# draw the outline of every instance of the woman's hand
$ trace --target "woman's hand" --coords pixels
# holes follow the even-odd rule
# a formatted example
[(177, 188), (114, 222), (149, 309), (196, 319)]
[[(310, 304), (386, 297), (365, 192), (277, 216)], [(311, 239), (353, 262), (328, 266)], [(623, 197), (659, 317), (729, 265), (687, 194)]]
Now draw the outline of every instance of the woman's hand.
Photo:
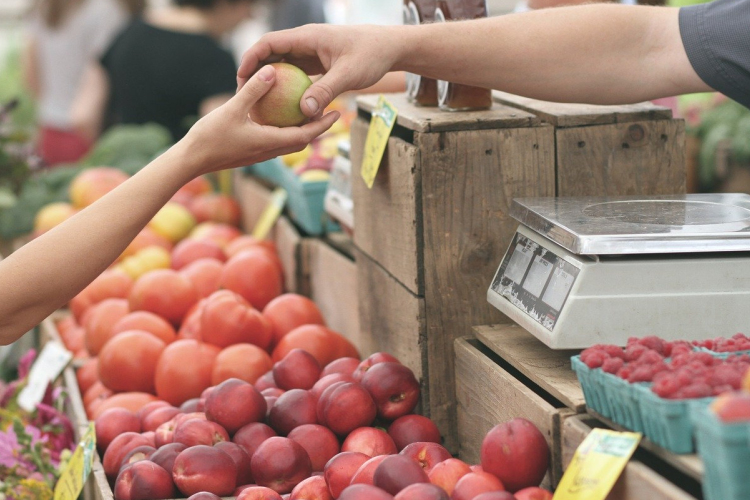
[(255, 74), (237, 93), (233, 98), (198, 121), (176, 147), (183, 152), (183, 157), (190, 157), (188, 165), (195, 169), (191, 176), (198, 176), (209, 172), (253, 164), (278, 156), (302, 150), (315, 138), (330, 128), (339, 117), (339, 112), (331, 112), (300, 127), (279, 128), (257, 124), (249, 117), (249, 111), (256, 102), (272, 88), (276, 77), (274, 67), (267, 66)]

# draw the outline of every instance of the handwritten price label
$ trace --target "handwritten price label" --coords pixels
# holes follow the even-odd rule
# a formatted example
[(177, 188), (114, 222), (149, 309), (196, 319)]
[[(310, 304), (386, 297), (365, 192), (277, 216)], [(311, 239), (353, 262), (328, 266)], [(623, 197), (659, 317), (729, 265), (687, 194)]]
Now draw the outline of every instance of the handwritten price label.
[(57, 341), (50, 341), (46, 345), (34, 363), (30, 371), (27, 385), (20, 393), (18, 399), (19, 406), (29, 412), (33, 411), (43, 398), (49, 383), (55, 380), (60, 374), (73, 357), (73, 354), (67, 350)]
[(253, 230), (252, 235), (256, 239), (261, 240), (265, 239), (270, 232), (273, 226), (281, 214), (286, 203), (288, 195), (286, 191), (282, 188), (276, 188), (272, 194), (271, 200), (268, 204), (259, 218)]
[(55, 488), (54, 495), (54, 500), (77, 500), (83, 488), (83, 486), (91, 471), (96, 450), (96, 437), (94, 423), (90, 422), (86, 432), (77, 447), (61, 474), (60, 478)]
[(594, 429), (581, 444), (577, 450), (554, 495), (553, 500), (605, 500), (636, 449), (641, 439), (641, 433), (628, 433), (599, 429)]
[(366, 140), (363, 160), (361, 168), (361, 174), (367, 186), (371, 189), (377, 174), (392, 130), (395, 124), (398, 113), (397, 109), (386, 100), (384, 96), (380, 96), (378, 103), (377, 109), (373, 112), (370, 126)]

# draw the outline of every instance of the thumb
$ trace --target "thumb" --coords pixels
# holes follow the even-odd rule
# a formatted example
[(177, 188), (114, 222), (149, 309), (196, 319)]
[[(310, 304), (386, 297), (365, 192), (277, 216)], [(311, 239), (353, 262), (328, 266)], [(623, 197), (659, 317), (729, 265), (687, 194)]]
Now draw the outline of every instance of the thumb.
[(237, 93), (234, 98), (241, 105), (243, 113), (247, 113), (250, 107), (251, 107), (272, 88), (276, 78), (276, 74), (275, 70), (272, 66), (268, 65), (257, 71)]
[(309, 117), (314, 117), (327, 107), (337, 96), (349, 90), (353, 90), (344, 74), (333, 68), (310, 86), (301, 99), (300, 106), (304, 114)]

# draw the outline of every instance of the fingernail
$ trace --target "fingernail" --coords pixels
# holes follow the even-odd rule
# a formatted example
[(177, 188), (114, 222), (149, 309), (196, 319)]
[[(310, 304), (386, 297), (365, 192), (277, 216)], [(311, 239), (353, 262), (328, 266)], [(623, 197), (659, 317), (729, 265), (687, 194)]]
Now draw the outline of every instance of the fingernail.
[(305, 102), (311, 113), (317, 113), (319, 106), (316, 100), (312, 97), (308, 97)]
[(273, 79), (275, 72), (272, 66), (265, 66), (259, 70), (258, 73), (259, 78), (264, 81), (269, 82)]

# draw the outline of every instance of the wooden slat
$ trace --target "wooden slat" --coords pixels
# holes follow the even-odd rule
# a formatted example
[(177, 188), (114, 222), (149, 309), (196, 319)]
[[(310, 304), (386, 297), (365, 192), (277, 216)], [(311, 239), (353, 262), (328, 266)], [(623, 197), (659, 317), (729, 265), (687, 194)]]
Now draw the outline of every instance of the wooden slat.
[(584, 412), (586, 408), (584, 396), (576, 375), (571, 368), (570, 357), (578, 352), (552, 350), (522, 328), (515, 324), (479, 326), (473, 329), (476, 336), (482, 343), (497, 354), (503, 359), (568, 407), (577, 412)]
[[(374, 352), (385, 351), (397, 357), (403, 364), (411, 369), (422, 383), (424, 404), (428, 398), (426, 383), (427, 375), (425, 365), (426, 343), (425, 334), (424, 300), (409, 291), (380, 266), (361, 251), (356, 252), (360, 326), (362, 333), (362, 343), (360, 348), (364, 356)], [(439, 362), (448, 362), (444, 358)]]
[[(388, 101), (396, 107), (398, 112), (397, 124), (415, 132), (440, 132), (460, 130), (472, 130), (528, 127), (538, 125), (539, 121), (534, 115), (519, 109), (499, 104), (495, 104), (490, 110), (466, 112), (450, 112), (442, 111), (436, 107), (418, 107), (408, 102), (405, 94), (385, 94)], [(372, 112), (377, 106), (379, 95), (366, 95), (358, 98), (357, 103), (361, 110)], [(360, 225), (355, 215), (356, 224)]]
[(470, 131), (441, 134), (417, 134), (415, 143), (422, 153), (422, 208), (423, 212), (425, 301), (427, 324), (431, 416), (442, 429), (454, 429), (456, 420), (452, 357), (453, 342), (456, 338), (469, 335), (474, 325), (508, 323), (508, 319), (486, 301), (486, 291), (503, 255), (509, 246), (518, 224), (509, 214), (512, 198), (554, 196), (554, 152), (553, 127), (545, 126), (530, 128)]
[(647, 102), (628, 105), (617, 105), (611, 106), (569, 103), (559, 103), (537, 100), (493, 90), (493, 99), (497, 102), (524, 110), (557, 127), (575, 127), (601, 124), (622, 123), (643, 120), (656, 120), (672, 118), (672, 113), (670, 109)]
[(272, 231), (272, 237), (275, 244), (283, 267), (285, 286), (285, 291), (298, 293), (305, 287), (301, 282), (304, 272), (300, 267), (301, 266), (300, 249), (303, 239), (295, 227), (286, 217), (282, 216), (275, 225)]
[(272, 190), (257, 179), (251, 176), (244, 175), (241, 170), (237, 169), (233, 172), (234, 176), (234, 195), (240, 205), (242, 216), (242, 228), (244, 232), (251, 233), (261, 214), (272, 198)]
[(320, 240), (310, 240), (307, 246), (311, 298), (318, 306), (329, 328), (342, 334), (355, 344), (359, 350), (362, 342), (360, 333), (357, 288), (357, 270), (355, 262)]
[(599, 126), (560, 129), (556, 130), (557, 156), (557, 196), (613, 196), (675, 194), (686, 192), (685, 137), (684, 122), (673, 120), (657, 120)]
[(563, 421), (575, 413), (566, 408), (556, 408), (480, 351), (480, 343), (474, 339), (462, 338), (455, 341), (456, 363), (456, 389), (458, 404), (458, 427), (461, 459), (470, 463), (479, 463), (482, 440), (488, 431), (497, 425), (519, 417), (531, 421), (545, 435), (551, 451), (551, 465), (548, 481), (554, 485), (559, 481), (562, 472), (561, 459), (561, 426)]
[(354, 244), (382, 265), (400, 282), (413, 293), (423, 295), (423, 285), (421, 261), (421, 172), (417, 149), (412, 145), (398, 138), (391, 137), (372, 189), (368, 189), (359, 172), (361, 168), (362, 156), (369, 125), (366, 121), (357, 118), (352, 127), (352, 173), (352, 186), (356, 227), (354, 234)]
[[(695, 500), (693, 496), (687, 493), (649, 467), (638, 461), (632, 460), (626, 467), (607, 499), (612, 500)], [(585, 421), (586, 417), (580, 417), (576, 416), (565, 420), (563, 424), (562, 439), (563, 447), (562, 451), (563, 467), (567, 468), (571, 461), (575, 451), (591, 430), (590, 426)]]

